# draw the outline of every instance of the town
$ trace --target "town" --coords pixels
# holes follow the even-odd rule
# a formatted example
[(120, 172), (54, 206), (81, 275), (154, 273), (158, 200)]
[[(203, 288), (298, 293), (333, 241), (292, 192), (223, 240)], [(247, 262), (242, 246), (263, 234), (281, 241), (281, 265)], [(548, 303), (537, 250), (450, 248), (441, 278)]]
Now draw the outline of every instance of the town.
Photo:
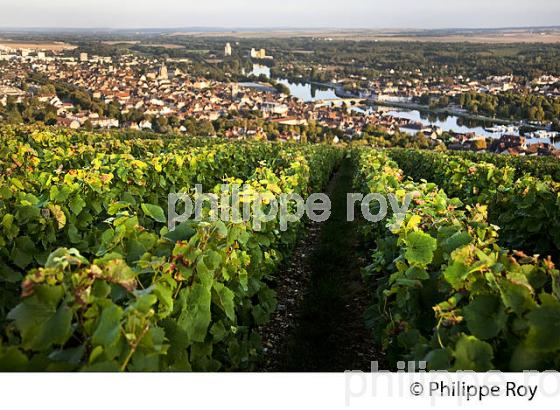
[[(396, 72), (393, 68), (385, 70), (374, 79), (356, 74), (327, 73), (328, 67), (318, 64), (297, 66), (290, 62), (276, 62), (266, 49), (253, 47), (242, 50), (237, 43), (225, 42), (220, 55), (211, 55), (204, 62), (210, 66), (239, 56), (243, 66), (232, 69), (223, 68), (224, 79), (216, 79), (200, 70), (192, 72), (192, 59), (125, 53), (118, 56), (94, 55), (72, 48), (48, 49), (40, 46), (0, 45), (0, 119), (11, 124), (36, 122), (75, 129), (124, 129), (241, 139), (258, 139), (337, 142), (364, 139), (377, 146), (417, 146), (423, 148), (445, 147), (456, 150), (488, 151), (518, 155), (551, 155), (560, 157), (558, 146), (558, 116), (560, 112), (560, 78), (548, 72), (523, 83), (513, 75), (493, 75), (476, 79), (459, 74), (451, 77), (423, 73), (421, 69)], [(552, 105), (546, 113), (541, 106), (529, 108), (524, 120), (499, 122), (495, 112), (506, 114), (497, 99), (504, 93), (519, 94), (529, 92)], [(433, 122), (400, 116), (396, 109), (427, 110), (437, 116), (453, 115), (480, 122), (481, 126), (468, 130), (447, 129)], [(289, 85), (308, 81), (319, 87), (327, 87), (335, 94), (329, 99), (305, 99), (292, 94)], [(318, 76), (323, 82), (314, 81)]]

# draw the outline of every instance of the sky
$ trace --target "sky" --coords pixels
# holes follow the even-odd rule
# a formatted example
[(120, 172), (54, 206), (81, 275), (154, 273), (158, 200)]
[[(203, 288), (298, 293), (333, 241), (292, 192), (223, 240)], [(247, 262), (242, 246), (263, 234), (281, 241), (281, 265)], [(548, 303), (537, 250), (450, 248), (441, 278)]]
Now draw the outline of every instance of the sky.
[(359, 28), (475, 28), (560, 25), (560, 0), (554, 0), (244, 0), (0, 0), (0, 27), (112, 28), (166, 28), (189, 27), (263, 28), (291, 27), (312, 28), (322, 27)]

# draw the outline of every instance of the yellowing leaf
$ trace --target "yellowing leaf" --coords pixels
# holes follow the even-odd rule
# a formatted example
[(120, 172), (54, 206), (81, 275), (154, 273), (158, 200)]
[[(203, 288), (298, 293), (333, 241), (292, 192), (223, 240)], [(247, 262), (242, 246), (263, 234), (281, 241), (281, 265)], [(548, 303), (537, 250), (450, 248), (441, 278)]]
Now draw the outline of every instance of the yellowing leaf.
[(63, 211), (61, 207), (58, 205), (53, 204), (49, 204), (48, 209), (50, 210), (51, 214), (55, 219), (57, 221), (58, 229), (63, 229), (66, 224), (66, 216)]

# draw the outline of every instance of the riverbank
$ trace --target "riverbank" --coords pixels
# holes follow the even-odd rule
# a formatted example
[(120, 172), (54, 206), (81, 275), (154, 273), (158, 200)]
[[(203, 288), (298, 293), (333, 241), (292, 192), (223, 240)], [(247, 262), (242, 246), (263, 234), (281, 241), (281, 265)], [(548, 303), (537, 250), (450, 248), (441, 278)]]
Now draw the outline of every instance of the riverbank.
[(516, 121), (510, 120), (471, 114), (464, 111), (455, 110), (448, 108), (430, 108), (429, 106), (412, 103), (384, 102), (368, 100), (366, 105), (371, 106), (381, 106), (399, 108), (403, 109), (420, 111), (420, 112), (428, 114), (452, 116), (464, 118), (470, 120), (485, 122), (501, 125), (520, 125), (521, 121)]
[[(508, 119), (498, 118), (472, 114), (465, 111), (448, 108), (432, 108), (428, 106), (414, 103), (402, 103), (396, 102), (376, 101), (364, 98), (364, 102), (363, 106), (370, 107), (380, 106), (419, 111), (421, 113), (437, 115), (444, 115), (452, 117), (458, 117), (473, 121), (495, 125), (521, 125), (521, 121), (516, 121)], [(357, 96), (344, 90), (340, 85), (332, 83), (324, 83), (316, 81), (303, 79), (283, 78), (277, 80), (289, 86), (290, 83), (303, 86), (308, 85), (314, 86), (320, 88), (332, 90), (336, 98), (344, 99), (345, 98), (360, 98)]]
[[(321, 101), (325, 101), (335, 104), (340, 104), (346, 99), (357, 99), (351, 103), (352, 109), (365, 113), (372, 107), (387, 107), (392, 109), (389, 113), (392, 117), (405, 119), (414, 122), (421, 122), (427, 126), (431, 125), (445, 131), (463, 134), (470, 133), (490, 138), (500, 138), (504, 132), (498, 131), (494, 132), (488, 130), (489, 127), (498, 125), (509, 126), (520, 126), (524, 122), (508, 119), (491, 117), (470, 113), (464, 110), (453, 107), (435, 108), (425, 105), (409, 102), (376, 101), (368, 99), (362, 99), (343, 89), (341, 85), (328, 82), (322, 82), (304, 78), (288, 77), (275, 77), (274, 81), (284, 85), (290, 90), (290, 94), (307, 103)], [(271, 73), (268, 67), (255, 65), (251, 75), (264, 75), (269, 78)], [(518, 135), (520, 133), (507, 131), (508, 134)], [(545, 127), (534, 127), (536, 131)]]

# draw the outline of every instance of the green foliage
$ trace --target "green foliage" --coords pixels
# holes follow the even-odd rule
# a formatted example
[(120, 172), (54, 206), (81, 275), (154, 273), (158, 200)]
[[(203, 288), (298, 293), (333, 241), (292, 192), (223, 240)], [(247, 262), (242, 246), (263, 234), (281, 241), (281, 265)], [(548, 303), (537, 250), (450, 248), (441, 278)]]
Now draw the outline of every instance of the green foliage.
[[(557, 323), (560, 312), (560, 274), (550, 258), (530, 257), (521, 252), (511, 252), (498, 245), (502, 231), (490, 223), (486, 206), (469, 201), (473, 205), (464, 205), (462, 201), (450, 197), (434, 183), (416, 182), (405, 178), (401, 169), (385, 153), (363, 148), (353, 153), (357, 169), (356, 185), (367, 192), (391, 193), (402, 199), (406, 193), (415, 193), (411, 207), (402, 221), (394, 214), (388, 222), (368, 226), (368, 237), (375, 238), (377, 246), (364, 277), (373, 286), (376, 297), (368, 317), (374, 325), (378, 341), (388, 352), (391, 359), (427, 361), (429, 369), (441, 369), (486, 371), (491, 369), (508, 370), (557, 368), (560, 363), (560, 336)], [(457, 193), (470, 192), (477, 186), (490, 187), (489, 181), (509, 181), (510, 171), (476, 164), (476, 169), (464, 172), (458, 161), (448, 161), (448, 167), (455, 172), (447, 174), (447, 185)], [(482, 189), (474, 198), (491, 198), (490, 194)], [(405, 152), (398, 155), (414, 157), (417, 151)], [(434, 167), (435, 175), (440, 168)], [(466, 200), (474, 197), (462, 196)]]
[(480, 372), (490, 371), (493, 367), (492, 363), (493, 355), (492, 346), (487, 343), (481, 341), (472, 336), (462, 336), (458, 341), (453, 352), (455, 363), (454, 370), (458, 370), (465, 371), (470, 370)]
[[(417, 180), (425, 179), (435, 183), (445, 190), (448, 195), (457, 197), (469, 205), (483, 204), (488, 206), (489, 221), (500, 227), (500, 241), (504, 246), (528, 252), (554, 256), (560, 254), (560, 203), (558, 199), (560, 192), (560, 183), (553, 181), (547, 171), (555, 174), (559, 164), (541, 167), (538, 159), (528, 163), (525, 174), (515, 168), (525, 165), (512, 158), (490, 162), (484, 161), (491, 156), (485, 156), (484, 160), (458, 155), (415, 150), (391, 149), (390, 156), (395, 159), (406, 174)], [(533, 172), (540, 176), (529, 175)]]
[(405, 258), (409, 264), (423, 266), (430, 264), (433, 258), (433, 253), (437, 247), (437, 241), (429, 235), (422, 232), (413, 231), (405, 240), (406, 247)]
[(517, 119), (542, 122), (556, 120), (560, 115), (560, 99), (536, 94), (525, 94), (510, 92), (502, 93), (494, 95), (471, 92), (467, 94), (462, 94), (456, 98), (456, 102), (462, 107), (475, 114), (480, 114), (493, 117), (497, 116), (501, 118)]
[(0, 339), (0, 370), (165, 371), (205, 371), (251, 369), (261, 350), (258, 327), (266, 322), (276, 307), (275, 293), (267, 284), (277, 265), (289, 252), (295, 241), (299, 225), (290, 225), (287, 231), (281, 232), (278, 220), (263, 223), (260, 231), (253, 230), (252, 221), (226, 222), (211, 220), (209, 206), (204, 207), (201, 221), (187, 220), (170, 233), (166, 225), (167, 195), (171, 192), (191, 192), (199, 182), (206, 191), (219, 193), (223, 182), (240, 185), (250, 197), (262, 192), (297, 193), (305, 197), (325, 184), (343, 151), (329, 146), (278, 145), (270, 143), (234, 144), (211, 140), (137, 139), (84, 133), (72, 136), (25, 132), (20, 135), (6, 135), (0, 180), (0, 268), (2, 285), (0, 307), (7, 312)]

